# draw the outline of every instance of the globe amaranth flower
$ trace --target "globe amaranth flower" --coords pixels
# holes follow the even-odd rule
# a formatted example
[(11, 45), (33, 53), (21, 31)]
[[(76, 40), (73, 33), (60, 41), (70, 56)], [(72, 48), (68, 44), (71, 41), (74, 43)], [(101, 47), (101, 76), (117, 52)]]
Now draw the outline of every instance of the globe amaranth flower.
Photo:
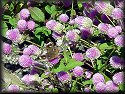
[(58, 62), (59, 64), (59, 58), (58, 57), (51, 60), (48, 61), (53, 65), (57, 64)]
[(30, 75), (32, 74), (28, 74), (24, 75), (21, 79), (25, 84), (29, 85), (33, 85), (35, 83), (33, 82), (38, 82), (39, 83), (40, 82), (40, 78), (38, 74)]
[(20, 66), (25, 67), (23, 68), (30, 67), (32, 65), (33, 61), (31, 57), (27, 55), (23, 55), (19, 57), (18, 61), (20, 65)]
[(92, 75), (92, 72), (90, 71), (85, 71), (85, 75), (86, 79), (90, 79)]
[(111, 81), (107, 81), (106, 84), (106, 86), (105, 91), (108, 92), (112, 92), (110, 93), (117, 92), (119, 91), (119, 89), (117, 85), (112, 82), (114, 81), (109, 80)]
[(24, 20), (28, 19), (30, 15), (30, 13), (28, 9), (22, 9), (20, 12), (20, 18)]
[(103, 33), (106, 34), (109, 28), (111, 28), (111, 25), (105, 23), (101, 23), (98, 25), (98, 29)]
[(77, 66), (73, 69), (73, 73), (75, 77), (79, 77), (83, 75), (83, 68), (79, 66)]
[(57, 23), (55, 20), (50, 20), (46, 23), (46, 27), (51, 30), (53, 30)]
[(84, 17), (85, 16), (77, 16), (74, 20), (76, 24), (82, 25)]
[(72, 57), (73, 58), (78, 61), (82, 61), (84, 58), (82, 53), (74, 53)]
[(33, 45), (29, 45), (28, 48), (30, 48), (32, 50), (32, 54), (34, 55), (38, 55), (42, 52), (41, 51), (37, 46)]
[(92, 78), (93, 84), (96, 85), (98, 84), (96, 83), (103, 82), (104, 84), (105, 80), (103, 75), (99, 73), (95, 73)]
[(122, 32), (122, 27), (120, 26), (115, 26), (116, 30), (120, 33)]
[(67, 14), (61, 14), (59, 17), (59, 21), (63, 22), (67, 22), (69, 18)]
[(125, 62), (124, 63), (124, 59), (117, 56), (112, 56), (109, 61), (112, 67), (115, 68), (122, 68)]
[(9, 92), (19, 92), (20, 91), (20, 87), (18, 85), (12, 84), (7, 88), (8, 93)]
[(7, 43), (3, 43), (3, 47), (2, 50), (4, 54), (11, 54), (12, 50), (12, 46), (11, 45)]
[(23, 55), (32, 55), (33, 51), (32, 49), (27, 47), (28, 48), (24, 48), (23, 53)]
[(85, 87), (84, 90), (84, 92), (91, 92), (91, 89), (89, 87)]
[(91, 59), (96, 59), (100, 57), (101, 53), (96, 47), (92, 47), (92, 48), (87, 49), (86, 54), (87, 57)]
[(59, 39), (62, 35), (63, 34), (59, 34), (55, 32), (52, 32), (52, 36), (55, 40)]
[(27, 22), (27, 26), (28, 30), (32, 30), (30, 31), (34, 30), (35, 26), (35, 22), (31, 20)]
[(69, 24), (71, 25), (75, 24), (75, 19), (70, 19)]
[(22, 32), (25, 32), (23, 31), (27, 30), (27, 22), (24, 20), (19, 20), (17, 24), (18, 29)]
[(79, 35), (75, 32), (73, 30), (70, 30), (66, 33), (66, 37), (71, 41), (75, 42), (79, 39)]
[(115, 19), (122, 19), (124, 15), (122, 14), (124, 14), (122, 10), (123, 9), (118, 8), (114, 8), (112, 12), (112, 15), (111, 16)]
[(96, 92), (100, 93), (104, 93), (105, 91), (106, 85), (102, 82), (100, 82), (96, 84), (95, 87)]
[(66, 82), (70, 80), (70, 76), (67, 72), (61, 71), (62, 72), (58, 72), (57, 75), (58, 80), (62, 82)]
[(82, 39), (86, 39), (90, 37), (91, 36), (93, 32), (92, 33), (91, 28), (87, 29), (88, 28), (83, 28), (79, 27), (81, 30), (81, 37)]
[(124, 72), (117, 72), (119, 73), (115, 73), (112, 78), (114, 83), (118, 85), (122, 84), (123, 82), (124, 84)]
[(18, 29), (16, 28), (14, 29), (8, 30), (6, 33), (6, 37), (12, 41), (14, 42), (18, 42), (20, 39), (21, 35)]
[(53, 29), (53, 31), (59, 34), (61, 34), (65, 27), (65, 26), (58, 22), (57, 22)]
[(124, 46), (125, 35), (120, 35), (116, 36), (116, 38), (114, 40), (114, 42), (117, 46), (124, 47), (125, 45)]
[(109, 27), (107, 34), (109, 37), (110, 38), (115, 38), (119, 33), (119, 32), (115, 27), (111, 27), (110, 29)]

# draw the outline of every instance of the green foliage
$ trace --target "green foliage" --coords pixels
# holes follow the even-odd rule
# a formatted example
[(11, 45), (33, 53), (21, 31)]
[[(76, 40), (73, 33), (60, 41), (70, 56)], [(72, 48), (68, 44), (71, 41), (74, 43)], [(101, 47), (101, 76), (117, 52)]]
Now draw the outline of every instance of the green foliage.
[(99, 49), (103, 50), (108, 49), (112, 49), (112, 46), (110, 46), (106, 43), (102, 43), (104, 44), (100, 44)]
[(92, 79), (88, 80), (87, 80), (81, 83), (84, 85), (84, 86), (89, 84), (89, 85), (93, 84)]
[(45, 16), (41, 9), (37, 8), (38, 7), (34, 7), (29, 9), (31, 14), (31, 16), (35, 21), (40, 22), (44, 22), (45, 20)]
[(2, 29), (1, 30), (2, 34), (1, 32), (2, 36), (4, 36), (5, 38), (6, 32), (8, 29), (8, 27), (6, 23), (4, 22), (2, 22)]

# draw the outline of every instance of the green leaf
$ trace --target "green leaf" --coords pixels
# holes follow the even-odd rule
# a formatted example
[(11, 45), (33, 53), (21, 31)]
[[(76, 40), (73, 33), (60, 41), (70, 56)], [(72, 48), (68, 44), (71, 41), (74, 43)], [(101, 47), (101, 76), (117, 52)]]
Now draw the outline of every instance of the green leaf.
[(51, 8), (48, 4), (45, 8), (45, 9), (50, 15), (52, 13)]
[(98, 36), (100, 33), (101, 32), (97, 29), (95, 30), (94, 31), (93, 36)]
[(76, 85), (76, 81), (73, 81), (71, 90), (69, 91), (72, 92), (76, 92), (77, 90)]
[(112, 79), (109, 78), (109, 77), (102, 72), (101, 73), (104, 77), (106, 82)]
[(18, 19), (16, 18), (11, 18), (10, 17), (9, 22), (15, 29), (17, 26)]
[(3, 19), (10, 19), (12, 17), (8, 15), (3, 15)]
[(97, 60), (98, 69), (99, 71), (101, 67), (102, 68), (103, 65), (101, 60)]
[(99, 49), (103, 50), (107, 49), (111, 49), (113, 48), (106, 43), (102, 43), (104, 44), (100, 44)]
[(52, 14), (55, 10), (56, 12), (56, 6), (54, 5), (52, 5), (51, 8)]
[(58, 93), (58, 89), (56, 88), (55, 88), (51, 90), (53, 91), (51, 92)]
[(123, 83), (119, 85), (119, 89), (122, 91), (125, 91), (125, 87), (124, 89), (125, 85), (125, 83)]
[(2, 30), (1, 28), (2, 36), (6, 37), (4, 36), (6, 36), (6, 32), (8, 29), (8, 27), (6, 23), (4, 22), (2, 22)]
[(44, 22), (45, 20), (45, 16), (43, 12), (41, 11), (43, 10), (38, 9), (40, 8), (34, 7), (30, 9), (29, 8), (31, 15), (31, 17), (36, 21), (40, 22)]
[(83, 62), (77, 61), (74, 59), (70, 58), (69, 60), (68, 58), (68, 64), (66, 65), (66, 69), (67, 71), (72, 69), (77, 66), (80, 66), (84, 64)]
[(83, 82), (82, 82), (84, 86), (89, 84), (93, 84), (92, 79), (88, 80), (87, 80)]
[(55, 64), (53, 71), (55, 73), (57, 73), (61, 71), (65, 71), (65, 67), (64, 63), (60, 63), (56, 65)]
[(44, 72), (41, 76), (41, 78), (48, 78), (47, 74), (46, 76)]
[(12, 11), (13, 11), (14, 7), (13, 3), (11, 3), (9, 7), (9, 10)]

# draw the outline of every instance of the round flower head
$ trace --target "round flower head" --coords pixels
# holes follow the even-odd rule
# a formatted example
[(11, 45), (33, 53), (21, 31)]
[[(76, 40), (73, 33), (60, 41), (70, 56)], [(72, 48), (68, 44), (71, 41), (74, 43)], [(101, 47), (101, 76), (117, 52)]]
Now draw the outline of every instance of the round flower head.
[(7, 43), (3, 43), (3, 47), (2, 50), (4, 54), (11, 54), (12, 50), (12, 46), (11, 45)]
[(37, 46), (33, 45), (29, 45), (28, 48), (30, 48), (32, 50), (32, 54), (37, 55), (38, 55), (42, 52), (41, 51)]
[(104, 84), (105, 80), (103, 75), (99, 73), (95, 73), (92, 78), (93, 84), (96, 85), (98, 84), (96, 83), (103, 82)]
[(106, 6), (103, 10), (102, 8), (102, 13), (107, 15), (110, 16), (111, 16), (112, 12), (114, 8), (112, 5), (108, 4), (106, 4)]
[(90, 79), (92, 75), (92, 72), (90, 71), (85, 71), (85, 77), (88, 79)]
[(22, 9), (20, 12), (20, 18), (25, 20), (29, 18), (30, 14), (29, 10), (27, 9)]
[(52, 36), (55, 40), (59, 39), (62, 35), (55, 32), (52, 32)]
[(114, 38), (119, 34), (118, 30), (114, 27), (110, 27), (112, 28), (109, 28), (107, 34), (110, 38)]
[(75, 77), (79, 77), (83, 75), (83, 68), (79, 66), (77, 66), (73, 69), (73, 73)]
[(115, 27), (120, 34), (122, 31), (122, 30), (121, 26), (115, 26)]
[(78, 16), (74, 19), (76, 24), (82, 25), (84, 17), (85, 16)]
[(58, 57), (56, 58), (55, 58), (51, 60), (48, 61), (53, 65), (57, 64), (59, 61)]
[(22, 32), (25, 32), (23, 31), (27, 30), (27, 22), (24, 20), (19, 20), (17, 24), (18, 29)]
[(59, 16), (59, 20), (62, 22), (67, 22), (69, 18), (68, 15), (64, 14), (62, 14)]
[(96, 86), (95, 84), (95, 88), (96, 92), (101, 93), (105, 92), (106, 85), (102, 82), (99, 82), (99, 84), (98, 82)]
[(78, 61), (82, 61), (84, 58), (82, 53), (74, 53), (72, 57), (73, 58)]
[(20, 33), (18, 29), (16, 28), (14, 29), (8, 30), (6, 33), (6, 37), (11, 40), (11, 41), (16, 42), (18, 41), (20, 37)]
[(83, 21), (81, 25), (84, 27), (82, 28), (90, 28), (91, 27), (93, 23), (91, 19), (89, 17), (85, 17), (82, 19)]
[(66, 36), (69, 40), (74, 42), (78, 40), (79, 39), (79, 35), (75, 32), (73, 30), (69, 30), (66, 34)]
[(81, 37), (82, 39), (86, 39), (89, 38), (92, 33), (90, 29), (86, 29), (84, 27), (81, 31)]
[(70, 80), (70, 75), (66, 72), (62, 71), (58, 73), (57, 76), (58, 80), (62, 82), (66, 82)]
[(58, 22), (57, 22), (53, 29), (53, 31), (54, 31), (60, 34), (61, 32), (62, 34), (62, 32), (65, 27), (65, 26)]
[(91, 89), (89, 87), (85, 87), (84, 90), (84, 92), (91, 92)]
[(23, 55), (32, 55), (33, 50), (32, 50), (29, 48), (24, 48), (23, 53)]
[(98, 29), (103, 33), (106, 34), (109, 28), (109, 25), (105, 23), (101, 23), (98, 25)]
[(35, 26), (35, 22), (31, 20), (27, 22), (27, 26), (28, 30), (32, 30), (30, 31), (34, 30)]
[(31, 85), (31, 84), (33, 80), (33, 79), (32, 75), (28, 74), (24, 75), (21, 79), (25, 84), (30, 85)]
[(118, 85), (122, 84), (123, 82), (124, 84), (124, 72), (118, 72), (117, 74), (116, 72), (112, 78), (114, 83)]
[(20, 91), (20, 87), (17, 85), (11, 84), (7, 89), (8, 92), (19, 92)]
[(114, 39), (114, 43), (118, 46), (123, 47), (124, 45), (125, 36), (123, 35), (119, 35), (115, 37), (117, 38)]
[(124, 64), (124, 62), (123, 58), (121, 58), (117, 56), (113, 56), (109, 59), (111, 60), (109, 61), (112, 67), (117, 68), (122, 68)]
[(92, 19), (94, 19), (97, 14), (98, 14), (97, 10), (93, 9), (95, 10), (91, 10), (89, 14), (89, 17)]
[(31, 66), (33, 61), (31, 57), (27, 55), (24, 55), (20, 56), (18, 61), (19, 61), (20, 66), (25, 67), (23, 68), (30, 67)]
[(50, 20), (46, 23), (46, 27), (51, 30), (53, 30), (56, 25), (57, 22), (54, 20)]
[(92, 47), (92, 48), (87, 49), (86, 54), (87, 57), (91, 59), (96, 59), (100, 57), (101, 53), (96, 47)]
[(106, 92), (113, 92), (111, 93), (115, 92), (118, 92), (119, 90), (118, 86), (117, 85), (112, 82), (114, 81), (107, 81), (106, 84), (106, 89), (105, 87)]
[(112, 17), (115, 19), (122, 19), (124, 15), (123, 16), (123, 11), (119, 8), (114, 8), (112, 12)]

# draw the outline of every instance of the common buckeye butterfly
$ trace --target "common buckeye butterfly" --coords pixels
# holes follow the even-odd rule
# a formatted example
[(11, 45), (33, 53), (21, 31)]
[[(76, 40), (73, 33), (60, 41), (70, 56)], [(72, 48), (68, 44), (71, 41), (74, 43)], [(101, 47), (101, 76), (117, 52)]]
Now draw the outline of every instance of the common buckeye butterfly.
[(42, 58), (40, 59), (51, 61), (49, 60), (53, 60), (53, 59), (58, 57), (59, 50), (58, 46), (53, 43), (55, 42), (53, 42), (48, 38), (46, 42), (45, 49), (43, 49), (43, 52), (40, 57)]

